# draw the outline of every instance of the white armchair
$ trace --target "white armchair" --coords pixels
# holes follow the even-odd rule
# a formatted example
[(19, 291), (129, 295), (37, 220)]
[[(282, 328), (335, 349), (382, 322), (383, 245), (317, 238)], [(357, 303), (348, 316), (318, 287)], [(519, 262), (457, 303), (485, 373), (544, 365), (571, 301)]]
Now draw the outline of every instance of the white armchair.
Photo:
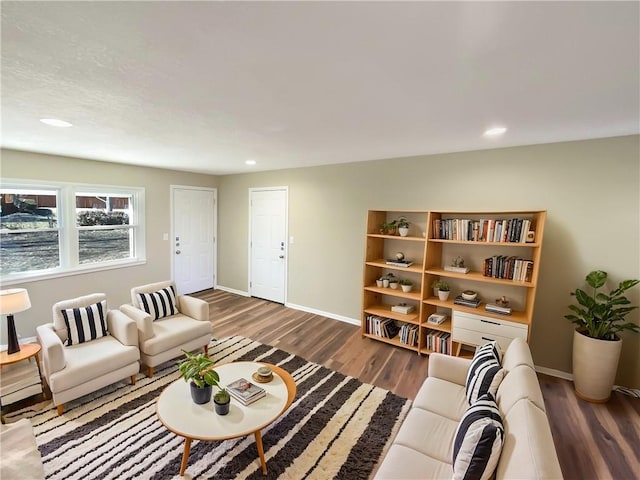
[(53, 402), (57, 407), (58, 415), (63, 413), (65, 403), (128, 377), (133, 385), (140, 367), (136, 324), (119, 310), (107, 310), (106, 297), (103, 293), (97, 293), (55, 303), (53, 307), (53, 323), (42, 325), (36, 328), (38, 340), (42, 347), (42, 357), (43, 373), (52, 395)]
[(209, 319), (209, 306), (207, 302), (193, 297), (177, 295), (174, 282), (164, 281), (132, 288), (131, 293), (132, 305), (121, 305), (120, 310), (136, 322), (138, 330), (138, 337), (141, 361), (147, 368), (147, 376), (152, 377), (154, 373), (154, 368), (162, 363), (183, 355), (182, 350), (193, 351), (202, 348), (207, 352), (212, 336), (211, 332), (212, 326)]

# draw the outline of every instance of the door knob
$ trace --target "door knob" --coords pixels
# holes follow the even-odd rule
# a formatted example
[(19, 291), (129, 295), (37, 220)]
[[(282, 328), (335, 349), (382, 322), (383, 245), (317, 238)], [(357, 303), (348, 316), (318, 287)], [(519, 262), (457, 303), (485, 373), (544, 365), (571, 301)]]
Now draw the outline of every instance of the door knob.
[(280, 259), (284, 259), (285, 258), (284, 255), (280, 255), (279, 257)]
[(182, 252), (180, 250), (175, 250), (177, 251), (174, 253), (179, 254)]

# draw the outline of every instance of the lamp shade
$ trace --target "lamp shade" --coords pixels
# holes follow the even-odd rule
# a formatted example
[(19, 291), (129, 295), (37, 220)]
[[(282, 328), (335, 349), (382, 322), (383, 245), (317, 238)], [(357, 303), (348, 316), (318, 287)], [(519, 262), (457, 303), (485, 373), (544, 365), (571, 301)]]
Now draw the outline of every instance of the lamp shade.
[(4, 315), (8, 315), (24, 311), (30, 308), (31, 304), (27, 290), (20, 288), (16, 288), (14, 289), (0, 290), (0, 314)]

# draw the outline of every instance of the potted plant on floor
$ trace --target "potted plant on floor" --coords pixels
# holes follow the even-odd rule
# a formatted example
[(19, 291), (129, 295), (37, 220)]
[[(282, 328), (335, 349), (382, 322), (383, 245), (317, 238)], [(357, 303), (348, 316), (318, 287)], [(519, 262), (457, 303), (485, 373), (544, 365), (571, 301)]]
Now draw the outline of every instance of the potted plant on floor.
[(212, 385), (220, 388), (219, 381), (219, 376), (213, 368), (214, 361), (203, 352), (198, 354), (194, 354), (183, 350), (186, 358), (179, 363), (179, 369), (185, 381), (190, 381), (190, 388), (193, 401), (197, 404), (203, 404), (210, 401), (212, 393)]
[(640, 333), (640, 326), (634, 323), (624, 321), (627, 314), (638, 307), (633, 305), (622, 293), (639, 284), (640, 280), (626, 280), (619, 283), (618, 287), (612, 290), (608, 294), (597, 291), (607, 282), (607, 273), (603, 271), (592, 271), (584, 278), (591, 291), (587, 292), (579, 288), (570, 294), (576, 298), (578, 305), (568, 305), (572, 313), (564, 317), (577, 325), (573, 338), (573, 350), (572, 354), (574, 385), (577, 396), (590, 402), (603, 403), (609, 400), (614, 382), (622, 345), (622, 340), (617, 333), (624, 330)]

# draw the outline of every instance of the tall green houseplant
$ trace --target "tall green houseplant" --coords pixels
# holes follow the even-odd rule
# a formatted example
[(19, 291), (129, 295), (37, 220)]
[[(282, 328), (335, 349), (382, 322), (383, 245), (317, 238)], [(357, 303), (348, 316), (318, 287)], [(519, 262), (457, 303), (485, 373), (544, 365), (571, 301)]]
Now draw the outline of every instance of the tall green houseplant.
[(632, 322), (625, 321), (625, 317), (636, 308), (623, 294), (638, 284), (640, 280), (625, 280), (607, 294), (599, 290), (605, 286), (607, 279), (607, 272), (597, 270), (589, 273), (585, 279), (589, 287), (586, 291), (579, 288), (570, 294), (576, 298), (577, 303), (569, 306), (571, 313), (564, 317), (577, 325), (573, 335), (572, 363), (574, 388), (577, 396), (591, 402), (602, 403), (609, 400), (615, 380), (622, 347), (622, 338), (617, 334), (624, 330), (640, 333), (640, 326)]
[(568, 305), (573, 314), (565, 315), (565, 318), (578, 325), (578, 329), (581, 333), (585, 333), (591, 338), (607, 340), (616, 340), (618, 331), (627, 330), (640, 332), (640, 326), (631, 322), (624, 322), (626, 315), (638, 307), (629, 305), (632, 303), (622, 294), (638, 284), (640, 280), (627, 280), (620, 282), (618, 286), (608, 294), (598, 291), (607, 282), (607, 272), (597, 270), (589, 273), (586, 278), (587, 285), (592, 289), (589, 293), (579, 288), (570, 294), (575, 297), (579, 305)]

